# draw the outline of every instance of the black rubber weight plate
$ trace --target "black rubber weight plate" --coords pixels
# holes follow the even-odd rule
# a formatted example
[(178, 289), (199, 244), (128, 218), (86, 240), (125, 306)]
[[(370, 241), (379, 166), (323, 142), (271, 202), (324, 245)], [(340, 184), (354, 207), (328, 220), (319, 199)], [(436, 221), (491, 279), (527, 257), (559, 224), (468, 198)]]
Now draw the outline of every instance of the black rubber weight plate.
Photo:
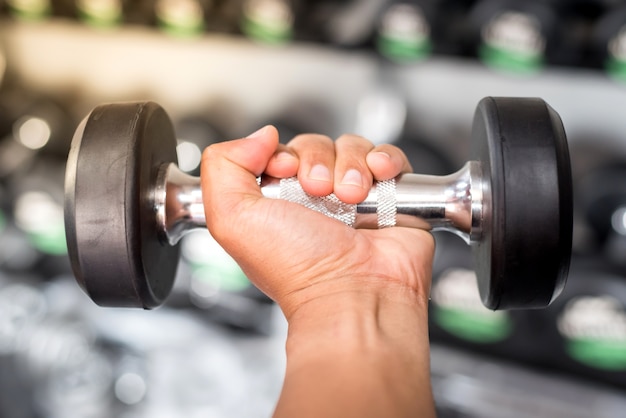
[(486, 185), (491, 188), (491, 202), (485, 203), (484, 237), (474, 249), (475, 266), (481, 297), (485, 306), (491, 309), (534, 308), (547, 306), (561, 291), (565, 284), (569, 269), (572, 243), (573, 206), (571, 169), (565, 132), (559, 115), (541, 99), (527, 98), (485, 98), (479, 103), (475, 115), (472, 136), (473, 157), (481, 162)]
[(65, 198), (65, 223), (70, 259), (77, 281), (90, 297), (101, 306), (153, 308), (161, 304), (170, 292), (175, 275), (180, 248), (162, 242), (158, 239), (152, 197), (159, 167), (165, 163), (176, 162), (176, 141), (172, 125), (165, 111), (156, 104), (147, 102), (105, 105), (97, 108), (80, 125), (74, 137), (66, 171)]

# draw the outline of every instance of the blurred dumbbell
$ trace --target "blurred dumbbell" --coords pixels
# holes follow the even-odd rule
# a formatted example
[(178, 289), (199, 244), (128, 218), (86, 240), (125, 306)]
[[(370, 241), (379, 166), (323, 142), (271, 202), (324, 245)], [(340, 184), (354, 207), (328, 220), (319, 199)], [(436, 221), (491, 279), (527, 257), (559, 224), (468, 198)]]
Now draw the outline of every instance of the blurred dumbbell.
[(423, 59), (429, 55), (433, 48), (434, 32), (439, 28), (436, 19), (436, 2), (424, 0), (396, 0), (388, 3), (376, 21), (375, 39), (376, 47), (380, 54), (395, 62), (411, 62)]
[(471, 43), (470, 47), (486, 65), (513, 73), (525, 73), (537, 71), (544, 65), (548, 52), (553, 46), (557, 33), (557, 17), (549, 2), (522, 0), (481, 0), (474, 5), (468, 16), (466, 41)]
[(51, 0), (28, 1), (20, 0), (6, 0), (7, 7), (12, 17), (25, 21), (40, 21), (46, 19), (52, 14), (53, 6)]
[(220, 4), (219, 11), (219, 20), (216, 24), (217, 30), (222, 31), (241, 34), (254, 41), (267, 44), (280, 44), (293, 40), (299, 25), (298, 21), (302, 16), (306, 6), (305, 2), (301, 0), (237, 0), (235, 1), (225, 1)]
[(568, 285), (561, 298), (546, 310), (532, 313), (538, 317), (536, 322), (547, 325), (546, 339), (544, 337), (544, 348), (550, 354), (550, 364), (555, 367), (577, 375), (616, 385), (626, 389), (626, 277), (615, 273), (608, 268), (600, 257), (577, 259), (573, 264)]
[(341, 48), (356, 48), (368, 46), (374, 36), (377, 22), (386, 6), (387, 1), (375, 0), (322, 0), (316, 2), (312, 2), (307, 10), (307, 17), (303, 24), (304, 30), (309, 38)]
[(184, 37), (198, 35), (205, 31), (210, 17), (215, 11), (215, 1), (211, 0), (155, 0), (153, 6), (154, 19), (158, 27), (163, 31), (171, 35)]
[(69, 18), (76, 19), (87, 25), (98, 28), (111, 28), (119, 25), (125, 21), (130, 2), (127, 0), (108, 0), (104, 1), (98, 0), (54, 0), (54, 15)]
[(622, 5), (608, 9), (604, 15), (598, 19), (594, 26), (591, 39), (591, 58), (593, 63), (597, 66), (604, 69), (611, 77), (622, 82), (626, 81), (626, 5)]
[(492, 311), (483, 306), (476, 284), (476, 276), (473, 267), (471, 250), (459, 238), (449, 234), (436, 233), (436, 254), (434, 262), (429, 309), (429, 333), (431, 341), (513, 361), (529, 364), (538, 364), (544, 361), (545, 351), (540, 342), (545, 337), (541, 325), (528, 316), (529, 311)]

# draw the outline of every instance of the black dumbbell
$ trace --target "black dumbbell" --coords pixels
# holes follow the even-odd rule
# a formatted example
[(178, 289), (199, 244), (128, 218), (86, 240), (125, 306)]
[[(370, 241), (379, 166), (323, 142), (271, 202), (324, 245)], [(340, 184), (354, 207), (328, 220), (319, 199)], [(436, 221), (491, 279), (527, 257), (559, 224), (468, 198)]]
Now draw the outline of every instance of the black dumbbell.
[(429, 0), (393, 0), (388, 3), (376, 22), (375, 39), (376, 47), (379, 53), (395, 62), (411, 62), (426, 58), (431, 53), (433, 45), (433, 34), (436, 12), (435, 3)]
[(554, 45), (557, 40), (557, 16), (550, 1), (508, 0), (480, 0), (473, 6), (468, 16), (468, 33), (465, 40), (473, 43), (475, 51), (483, 62), (491, 67), (514, 73), (527, 73), (537, 71), (544, 65), (546, 58), (555, 47)]
[(559, 299), (547, 309), (528, 313), (532, 315), (535, 324), (540, 324), (539, 328), (543, 330), (544, 335), (541, 339), (542, 348), (546, 353), (550, 367), (559, 369), (582, 377), (586, 377), (626, 389), (626, 344), (624, 324), (626, 320), (626, 277), (613, 270), (603, 258), (595, 256), (575, 257), (567, 287)]
[(590, 52), (592, 63), (599, 67), (601, 67), (613, 78), (622, 82), (626, 81), (626, 9), (626, 5), (622, 4), (608, 9), (603, 16), (598, 19), (591, 34), (590, 47)]
[[(568, 273), (572, 238), (572, 186), (568, 147), (563, 125), (557, 113), (540, 98), (486, 98), (480, 102), (475, 113), (472, 136), (473, 159), (457, 172), (446, 176), (406, 174), (396, 179), (375, 184), (366, 200), (358, 205), (342, 204), (334, 195), (317, 199), (304, 194), (297, 180), (263, 178), (260, 187), (265, 196), (295, 201), (358, 228), (375, 228), (395, 225), (433, 230), (447, 230), (461, 236), (472, 246), (482, 302), (490, 309), (542, 307), (548, 305), (562, 290)], [(165, 111), (155, 103), (105, 104), (96, 108), (79, 126), (73, 140), (66, 171), (65, 220), (69, 254), (76, 278), (88, 295), (99, 305), (152, 308), (161, 304), (170, 292), (179, 256), (177, 242), (187, 230), (206, 226), (199, 179), (182, 173), (176, 166), (176, 142), (172, 125)]]

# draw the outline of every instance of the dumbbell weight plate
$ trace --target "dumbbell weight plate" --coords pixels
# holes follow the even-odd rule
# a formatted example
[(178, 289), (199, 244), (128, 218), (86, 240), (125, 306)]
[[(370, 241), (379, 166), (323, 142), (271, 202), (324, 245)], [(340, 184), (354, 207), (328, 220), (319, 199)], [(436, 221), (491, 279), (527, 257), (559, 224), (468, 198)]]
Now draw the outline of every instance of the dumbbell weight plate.
[(477, 273), (480, 294), (485, 306), (491, 309), (546, 307), (561, 291), (565, 284), (570, 264), (572, 241), (573, 207), (571, 168), (565, 132), (559, 115), (541, 99), (486, 98), (481, 101), (475, 114), (472, 135), (473, 159), (481, 161), (484, 179), (490, 189), (491, 204), (484, 205), (483, 236), (474, 249), (474, 267)]
[(164, 163), (177, 162), (175, 133), (169, 118), (163, 109), (154, 103), (106, 104), (94, 109), (78, 128), (72, 143), (67, 165), (65, 191), (65, 222), (70, 260), (77, 280), (85, 292), (99, 305), (106, 306), (154, 308), (162, 303), (172, 288), (179, 257), (179, 247), (164, 243), (157, 237), (156, 220), (150, 197), (155, 191), (158, 168)]

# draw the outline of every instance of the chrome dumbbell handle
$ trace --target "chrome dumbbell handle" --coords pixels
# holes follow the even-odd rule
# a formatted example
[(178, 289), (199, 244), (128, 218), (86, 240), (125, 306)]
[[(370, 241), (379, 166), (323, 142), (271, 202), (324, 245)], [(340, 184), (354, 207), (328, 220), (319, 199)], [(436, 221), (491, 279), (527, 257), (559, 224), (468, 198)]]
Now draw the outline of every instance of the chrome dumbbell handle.
[[(264, 177), (259, 181), (262, 194), (266, 197), (286, 200), (297, 203), (356, 228), (367, 228), (372, 229), (396, 226), (417, 228), (427, 230), (446, 230), (460, 236), (468, 243), (479, 241), (482, 233), (482, 220), (488, 208), (488, 184), (484, 183), (480, 162), (470, 161), (458, 172), (445, 176), (435, 176), (415, 174), (404, 174), (394, 179), (374, 183), (366, 199), (359, 204), (347, 204), (341, 201), (333, 194), (323, 197), (310, 196), (303, 191), (297, 178), (279, 179)], [(174, 246), (189, 230), (207, 227), (199, 178), (185, 174), (174, 164), (164, 164), (159, 172), (153, 198), (159, 235), (163, 240)]]

